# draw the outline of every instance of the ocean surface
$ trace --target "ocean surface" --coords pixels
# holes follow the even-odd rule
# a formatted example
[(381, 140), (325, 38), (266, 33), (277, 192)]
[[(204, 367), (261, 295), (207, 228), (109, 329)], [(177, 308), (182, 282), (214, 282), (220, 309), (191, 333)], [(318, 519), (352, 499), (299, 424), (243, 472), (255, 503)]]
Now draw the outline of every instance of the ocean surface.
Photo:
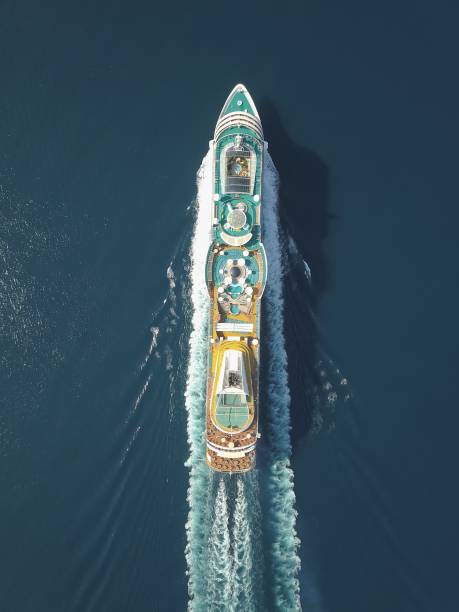
[[(250, 4), (118, 2), (2, 1), (0, 13), (0, 612), (250, 611), (361, 612), (456, 612), (459, 608), (458, 365), (459, 161), (458, 8), (451, 2), (298, 2)], [(268, 144), (264, 183), (265, 238), (271, 278), (263, 304), (262, 434), (256, 471), (242, 476), (212, 475), (202, 463), (203, 398), (206, 302), (201, 269), (206, 248), (205, 205), (210, 192), (208, 144), (225, 97), (238, 81), (248, 86), (258, 108)]]

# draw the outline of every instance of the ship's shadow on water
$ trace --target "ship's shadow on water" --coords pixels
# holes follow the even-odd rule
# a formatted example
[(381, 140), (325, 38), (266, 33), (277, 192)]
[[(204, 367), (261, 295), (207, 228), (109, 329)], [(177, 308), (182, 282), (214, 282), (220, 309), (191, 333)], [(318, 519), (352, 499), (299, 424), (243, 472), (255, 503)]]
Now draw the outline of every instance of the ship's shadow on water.
[(321, 297), (330, 285), (330, 264), (326, 254), (324, 244), (329, 234), (332, 216), (329, 211), (330, 201), (330, 173), (327, 165), (312, 149), (296, 144), (283, 126), (279, 113), (271, 100), (264, 98), (259, 105), (259, 111), (263, 121), (263, 127), (270, 154), (278, 171), (280, 180), (279, 193), (279, 212), (285, 249), (284, 267), (286, 272), (284, 298), (285, 339), (288, 358), (288, 374), (291, 399), (290, 413), (292, 430), (291, 435), (293, 450), (301, 439), (310, 431), (314, 423), (317, 406), (317, 390), (322, 386), (317, 365), (320, 360), (318, 352), (318, 333), (316, 317)]

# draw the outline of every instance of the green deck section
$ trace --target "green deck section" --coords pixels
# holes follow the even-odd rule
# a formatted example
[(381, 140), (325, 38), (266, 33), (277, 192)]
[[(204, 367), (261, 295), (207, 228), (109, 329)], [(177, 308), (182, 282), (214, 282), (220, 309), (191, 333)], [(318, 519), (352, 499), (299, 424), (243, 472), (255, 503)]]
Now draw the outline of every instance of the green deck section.
[[(217, 256), (214, 260), (212, 274), (214, 283), (219, 287), (223, 282), (224, 276), (224, 272), (220, 272), (220, 270), (224, 270), (227, 263), (228, 259), (237, 259), (241, 257), (241, 252), (229, 250), (224, 252), (225, 254)], [(258, 264), (254, 258), (249, 256), (250, 257), (244, 257), (245, 266), (252, 272), (246, 279), (247, 284), (253, 286), (258, 282), (259, 274)]]
[(249, 416), (249, 410), (247, 402), (244, 395), (224, 393), (217, 397), (216, 417), (218, 424), (227, 429), (241, 429), (244, 424), (247, 420)]
[(246, 112), (254, 116), (256, 116), (251, 104), (250, 103), (244, 92), (235, 91), (228, 100), (225, 105), (222, 111), (221, 116), (234, 112)]
[[(251, 226), (255, 223), (256, 207), (255, 203), (254, 203), (247, 198), (238, 198), (236, 202), (244, 202), (248, 208), (245, 213), (246, 217), (246, 223), (249, 227), (238, 230), (233, 229), (230, 227), (224, 230), (226, 233), (233, 236), (241, 236), (248, 233)], [(232, 207), (232, 197), (228, 198), (224, 198), (217, 203), (217, 217), (222, 226), (226, 221), (229, 211)]]
[[(260, 279), (260, 270), (256, 259), (251, 256), (244, 257), (245, 265), (250, 271), (250, 275), (245, 278), (245, 283), (254, 287), (261, 280), (263, 288), (266, 282), (266, 258), (261, 240), (261, 227), (256, 222), (258, 210), (261, 205), (261, 191), (264, 143), (257, 133), (249, 127), (240, 125), (229, 127), (220, 134), (215, 144), (214, 189), (214, 193), (219, 195), (215, 198), (215, 216), (218, 221), (212, 228), (212, 236), (213, 244), (208, 253), (206, 267), (206, 279), (213, 282), (217, 287), (224, 286), (224, 270), (228, 259), (241, 259), (241, 248), (250, 251), (258, 251), (262, 255), (264, 263), (263, 278)], [(242, 136), (244, 145), (254, 151), (256, 156), (256, 166), (250, 170), (254, 175), (254, 185), (251, 193), (223, 193), (224, 187), (221, 180), (220, 164), (227, 162), (222, 153), (224, 149), (234, 144), (236, 136)], [(236, 91), (225, 104), (222, 115), (236, 111), (250, 110), (251, 114), (255, 116), (253, 109), (244, 93)], [(240, 248), (233, 248), (228, 245), (224, 252), (214, 257), (213, 250), (215, 245), (227, 245), (226, 240), (222, 237), (222, 233), (235, 238), (252, 237)], [(240, 229), (236, 229), (228, 223), (228, 215), (236, 209), (240, 208), (242, 202), (246, 221)], [(228, 285), (227, 292), (235, 297), (239, 289), (236, 285)], [(237, 311), (233, 309), (232, 314), (236, 315)], [(240, 105), (236, 103), (242, 101)]]
[[(252, 238), (248, 242), (243, 245), (243, 248), (247, 248), (249, 250), (255, 250), (259, 248), (261, 233), (259, 225), (256, 225), (251, 228)], [(213, 239), (218, 243), (223, 245), (224, 241), (221, 237), (221, 233), (220, 226), (217, 226), (214, 230)]]

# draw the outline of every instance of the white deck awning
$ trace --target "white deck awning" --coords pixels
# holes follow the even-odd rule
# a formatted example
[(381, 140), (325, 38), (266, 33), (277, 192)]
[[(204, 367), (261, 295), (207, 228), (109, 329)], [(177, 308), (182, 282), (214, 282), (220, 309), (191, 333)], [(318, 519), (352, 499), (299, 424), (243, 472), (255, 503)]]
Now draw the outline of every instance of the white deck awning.
[(253, 324), (249, 323), (217, 323), (216, 327), (217, 331), (231, 332), (248, 333), (253, 333)]

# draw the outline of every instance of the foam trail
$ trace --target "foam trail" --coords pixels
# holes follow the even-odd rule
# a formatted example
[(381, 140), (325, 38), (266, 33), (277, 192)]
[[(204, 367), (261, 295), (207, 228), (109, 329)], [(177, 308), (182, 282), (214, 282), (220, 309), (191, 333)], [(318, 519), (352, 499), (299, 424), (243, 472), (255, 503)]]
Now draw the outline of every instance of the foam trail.
[(296, 521), (295, 496), (293, 486), (293, 472), (290, 466), (291, 445), (290, 436), (290, 397), (287, 370), (287, 358), (283, 328), (284, 324), (283, 273), (282, 248), (278, 214), (278, 173), (265, 147), (263, 215), (264, 225), (264, 240), (269, 264), (268, 285), (263, 301), (266, 314), (266, 333), (269, 340), (269, 358), (267, 364), (267, 401), (264, 408), (268, 425), (267, 436), (271, 456), (267, 470), (267, 497), (269, 501), (267, 512), (271, 535), (269, 546), (271, 577), (275, 608), (281, 610), (301, 610), (298, 573), (301, 565), (298, 550), (300, 542), (296, 532)]
[[(143, 370), (147, 365), (152, 355), (158, 358), (160, 357), (158, 350), (158, 338), (161, 330), (161, 335), (166, 334), (170, 334), (177, 325), (179, 318), (177, 314), (177, 306), (176, 279), (173, 267), (174, 260), (172, 260), (168, 266), (166, 271), (166, 275), (168, 282), (168, 292), (161, 305), (153, 314), (152, 319), (159, 324), (152, 325), (149, 330), (152, 335), (148, 351), (140, 365), (140, 370)], [(166, 369), (170, 370), (172, 366), (169, 358), (166, 352)]]
[(147, 378), (141, 390), (134, 403), (133, 407), (133, 411), (134, 413), (137, 409), (139, 405), (149, 386), (152, 376), (151, 372)]
[(226, 612), (232, 608), (232, 558), (230, 554), (230, 539), (227, 494), (224, 477), (221, 477), (218, 487), (213, 513), (213, 517), (209, 540), (207, 584), (207, 610)]
[(208, 208), (205, 204), (211, 201), (212, 187), (212, 158), (210, 150), (203, 161), (198, 174), (198, 187), (196, 219), (191, 251), (191, 300), (193, 308), (186, 393), (187, 426), (190, 455), (186, 465), (190, 468), (188, 495), (189, 513), (186, 528), (187, 544), (185, 552), (188, 569), (189, 610), (199, 611), (207, 608), (206, 594), (207, 588), (207, 558), (208, 522), (207, 518), (210, 492), (211, 477), (207, 466), (203, 460), (205, 449), (203, 433), (205, 428), (204, 418), (206, 369), (208, 345), (207, 340), (207, 319), (209, 311), (209, 301), (203, 273), (209, 240), (209, 219)]
[(150, 331), (152, 334), (151, 342), (149, 348), (148, 353), (148, 357), (150, 356), (157, 345), (157, 340), (159, 333), (159, 327), (151, 326)]
[(166, 273), (169, 285), (169, 292), (168, 297), (170, 301), (170, 306), (169, 311), (170, 317), (169, 326), (176, 326), (178, 318), (176, 310), (177, 303), (176, 290), (175, 292), (176, 284), (175, 274), (172, 265), (172, 261), (167, 269)]
[(260, 540), (256, 520), (248, 520), (251, 515), (255, 519), (260, 516), (260, 509), (257, 503), (257, 488), (251, 473), (245, 477), (239, 475), (236, 485), (236, 496), (232, 537), (234, 548), (232, 575), (234, 610), (255, 610), (261, 603), (258, 589), (262, 565), (261, 550), (257, 550), (257, 544)]
[(304, 259), (303, 261), (305, 273), (305, 274), (308, 280), (308, 282), (311, 282), (312, 276), (311, 270), (308, 264)]

